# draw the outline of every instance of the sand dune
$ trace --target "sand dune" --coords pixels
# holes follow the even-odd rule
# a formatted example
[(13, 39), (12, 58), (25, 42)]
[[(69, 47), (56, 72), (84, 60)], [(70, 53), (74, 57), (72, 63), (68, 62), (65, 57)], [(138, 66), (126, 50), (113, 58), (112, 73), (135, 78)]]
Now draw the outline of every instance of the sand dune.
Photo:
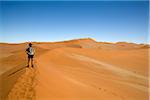
[[(48, 42), (43, 43), (33, 42), (35, 50), (36, 48), (35, 64), (35, 68), (26, 68), (26, 56), (24, 51), (26, 47), (27, 43), (19, 44), (0, 44), (1, 51), (2, 55), (0, 58), (1, 64), (0, 68), (1, 76), (1, 86), (0, 90), (8, 90), (0, 94), (2, 99), (15, 100), (63, 100), (148, 100), (148, 54), (149, 46), (138, 44), (119, 42), (121, 43), (111, 43), (97, 42), (92, 39), (87, 38), (85, 39), (80, 39), (68, 41), (58, 42)], [(9, 74), (12, 78), (7, 78)], [(9, 79), (10, 83), (7, 83)], [(6, 86), (11, 85), (9, 87)]]

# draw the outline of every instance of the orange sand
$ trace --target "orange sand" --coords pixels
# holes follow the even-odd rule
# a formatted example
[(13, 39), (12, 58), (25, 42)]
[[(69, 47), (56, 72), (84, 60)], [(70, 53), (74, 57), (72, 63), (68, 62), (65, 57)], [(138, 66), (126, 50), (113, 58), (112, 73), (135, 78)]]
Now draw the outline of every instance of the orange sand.
[(26, 64), (26, 56), (24, 51), (27, 46), (27, 43), (19, 44), (0, 44), (0, 48), (2, 55), (0, 58), (0, 75), (1, 73), (0, 80), (1, 78), (0, 85), (1, 83), (0, 91), (4, 90), (6, 91), (0, 94), (2, 99), (15, 100), (78, 100), (148, 100), (148, 54), (149, 46), (147, 45), (129, 43), (121, 42), (117, 43), (113, 43), (97, 42), (93, 40), (88, 38), (89, 39), (82, 39), (60, 42), (49, 43), (49, 42), (42, 43), (34, 42), (33, 45), (36, 51), (35, 60), (35, 68), (25, 68)]

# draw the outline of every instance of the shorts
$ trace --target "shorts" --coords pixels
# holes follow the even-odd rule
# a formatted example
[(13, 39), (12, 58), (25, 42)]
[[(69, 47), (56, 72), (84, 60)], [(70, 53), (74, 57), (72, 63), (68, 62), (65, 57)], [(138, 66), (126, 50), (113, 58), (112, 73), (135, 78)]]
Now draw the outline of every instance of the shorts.
[(28, 58), (33, 58), (35, 56), (33, 55), (28, 55)]

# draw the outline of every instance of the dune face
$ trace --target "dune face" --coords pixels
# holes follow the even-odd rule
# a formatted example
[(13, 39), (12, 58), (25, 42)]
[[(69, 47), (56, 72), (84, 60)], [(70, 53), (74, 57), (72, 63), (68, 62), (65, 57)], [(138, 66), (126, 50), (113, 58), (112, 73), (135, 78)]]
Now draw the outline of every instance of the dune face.
[(0, 44), (1, 51), (2, 55), (0, 58), (1, 64), (0, 68), (1, 80), (1, 86), (0, 91), (4, 90), (6, 91), (0, 94), (2, 99), (15, 100), (27, 99), (42, 100), (148, 100), (148, 54), (149, 46), (137, 44), (125, 43), (124, 42), (118, 43), (111, 43), (97, 42), (91, 39), (87, 38), (88, 39), (80, 39), (68, 41), (49, 43), (40, 43), (36, 42), (32, 44), (36, 51), (34, 62), (36, 68), (26, 68), (26, 62), (25, 48), (27, 47), (27, 43), (21, 44)]

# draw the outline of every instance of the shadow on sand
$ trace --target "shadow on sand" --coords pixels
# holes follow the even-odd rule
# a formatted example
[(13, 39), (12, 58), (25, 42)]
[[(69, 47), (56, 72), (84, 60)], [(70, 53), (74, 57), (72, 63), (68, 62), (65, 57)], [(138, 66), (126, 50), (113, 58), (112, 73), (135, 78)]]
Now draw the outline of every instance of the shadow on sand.
[[(16, 96), (23, 96), (21, 95), (22, 91), (27, 91), (26, 92), (28, 91), (24, 90), (25, 89), (32, 87), (34, 82), (33, 82), (35, 79), (35, 70), (32, 68), (27, 68), (27, 66), (22, 67), (23, 64), (22, 64), (18, 66), (17, 66), (10, 70), (0, 75), (0, 100), (7, 100), (5, 99), (12, 100), (16, 100), (20, 99)], [(32, 90), (30, 89), (29, 89), (30, 91)], [(22, 88), (23, 90), (21, 91)], [(30, 93), (33, 94), (35, 93)], [(28, 95), (27, 97), (29, 97)], [(20, 91), (19, 89), (20, 88)]]

